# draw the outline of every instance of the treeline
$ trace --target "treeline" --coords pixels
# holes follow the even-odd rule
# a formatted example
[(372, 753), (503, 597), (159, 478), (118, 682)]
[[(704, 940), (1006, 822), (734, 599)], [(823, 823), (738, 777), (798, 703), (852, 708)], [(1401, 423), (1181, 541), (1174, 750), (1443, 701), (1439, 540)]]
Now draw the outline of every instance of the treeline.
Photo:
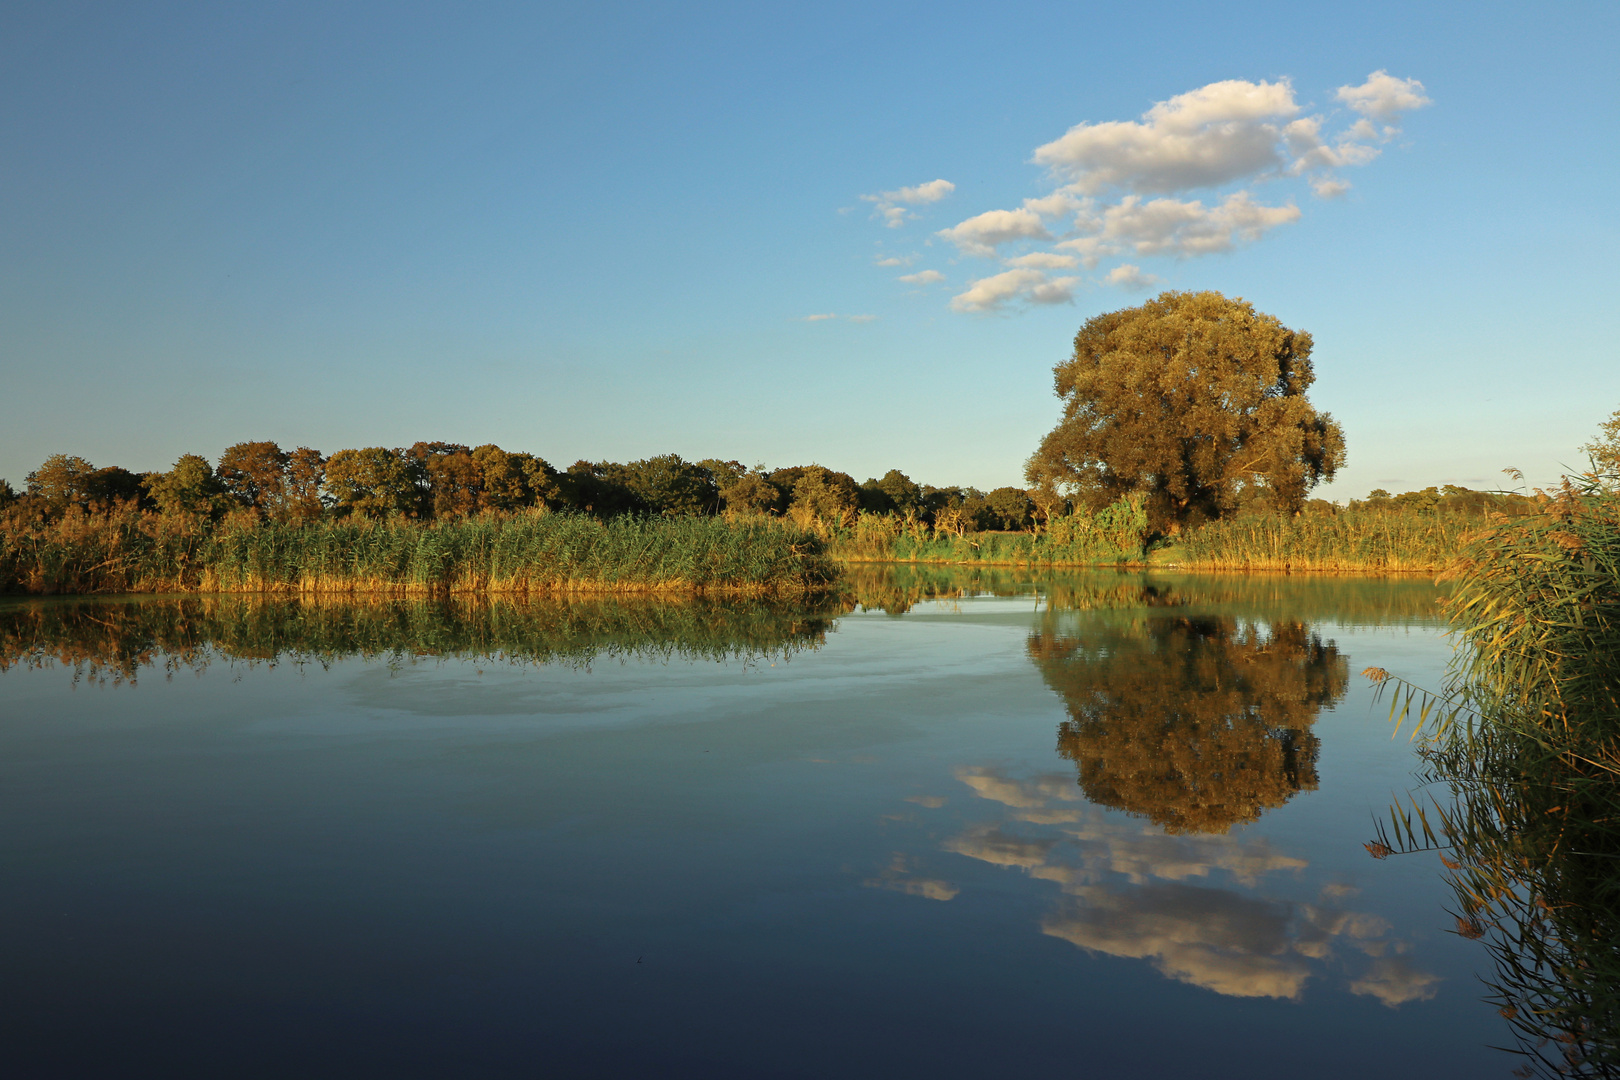
[(1066, 512), (1068, 504), (1011, 486), (984, 492), (974, 488), (919, 485), (897, 469), (859, 484), (851, 475), (815, 464), (771, 469), (716, 459), (690, 462), (673, 453), (627, 463), (578, 461), (561, 471), (533, 454), (442, 442), (418, 442), (409, 447), (348, 449), (325, 455), (306, 446), (286, 451), (273, 441), (236, 443), (213, 464), (200, 455), (185, 454), (168, 471), (138, 473), (116, 466), (98, 468), (82, 457), (57, 453), (27, 475), (21, 494), (0, 479), (0, 505), (26, 517), (49, 518), (68, 511), (130, 503), (147, 512), (217, 518), (243, 512), (266, 521), (293, 522), (332, 518), (441, 520), (540, 508), (578, 512), (601, 518), (632, 515), (698, 516), (730, 513), (777, 516), (836, 529), (853, 525), (861, 515), (891, 515), (957, 535), (979, 531), (1034, 529), (1039, 521)]

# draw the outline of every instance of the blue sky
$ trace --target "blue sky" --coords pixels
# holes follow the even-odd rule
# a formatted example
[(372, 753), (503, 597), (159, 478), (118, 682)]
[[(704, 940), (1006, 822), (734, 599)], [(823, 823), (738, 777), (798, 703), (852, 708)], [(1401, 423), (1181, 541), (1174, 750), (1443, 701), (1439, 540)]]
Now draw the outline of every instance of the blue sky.
[(1617, 283), (1620, 9), (1613, 4), (707, 5), (9, 5), (0, 42), (0, 475), (13, 481), (55, 451), (144, 471), (249, 438), (324, 449), (438, 439), (530, 450), (557, 464), (673, 452), (779, 465), (819, 462), (865, 478), (898, 467), (923, 483), (1017, 484), (1023, 460), (1059, 415), (1050, 375), (1085, 319), (1173, 287), (1237, 294), (1316, 338), (1314, 402), (1344, 424), (1350, 459), (1329, 497), (1447, 482), (1496, 487), (1507, 465), (1549, 483), (1620, 402)]

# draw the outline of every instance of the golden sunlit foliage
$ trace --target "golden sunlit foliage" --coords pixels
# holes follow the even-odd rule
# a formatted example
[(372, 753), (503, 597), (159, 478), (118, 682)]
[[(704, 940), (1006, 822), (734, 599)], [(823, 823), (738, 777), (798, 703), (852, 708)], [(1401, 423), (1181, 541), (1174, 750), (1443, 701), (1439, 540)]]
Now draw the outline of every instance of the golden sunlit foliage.
[(1059, 728), (1058, 751), (1078, 765), (1080, 786), (1092, 801), (1145, 816), (1169, 832), (1223, 832), (1315, 786), (1318, 739), (1310, 730), (1319, 713), (1342, 698), (1348, 683), (1348, 663), (1335, 647), (1300, 622), (1257, 623), (1225, 617), (1164, 615), (1144, 617), (1125, 627), (1102, 621), (1084, 623), (1081, 637), (1045, 631), (1031, 635), (1027, 651), (1049, 685), (1061, 695), (1070, 717)]
[(1211, 292), (1166, 292), (1142, 305), (1093, 317), (1076, 334), (1073, 356), (1054, 367), (1055, 391), (1064, 403), (1063, 418), (1027, 462), (1026, 479), (1036, 487), (1069, 493), (1092, 506), (1106, 505), (1132, 493), (1146, 494), (1155, 525), (1168, 531), (1226, 515), (1259, 491), (1277, 510), (1296, 512), (1315, 483), (1332, 477), (1345, 460), (1343, 433), (1329, 415), (1315, 411), (1304, 395), (1314, 381), (1310, 334), (1290, 329), (1246, 303)]

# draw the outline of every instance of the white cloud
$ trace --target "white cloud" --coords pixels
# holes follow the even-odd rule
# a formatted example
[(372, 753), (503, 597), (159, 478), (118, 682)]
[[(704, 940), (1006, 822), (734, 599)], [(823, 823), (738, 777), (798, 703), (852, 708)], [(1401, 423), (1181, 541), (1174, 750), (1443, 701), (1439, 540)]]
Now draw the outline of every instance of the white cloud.
[(811, 322), (815, 322), (836, 319), (837, 315), (834, 313), (826, 313), (824, 314), (814, 314), (802, 317), (800, 321)]
[(1078, 261), (1076, 257), (1049, 252), (1034, 252), (1005, 260), (1009, 266), (1043, 269), (1058, 269), (1075, 267)]
[[(992, 259), (1007, 244), (1016, 245), (1003, 273), (976, 280), (950, 302), (957, 312), (989, 312), (1019, 301), (1028, 304), (1069, 302), (1079, 282), (1077, 278), (1047, 278), (1034, 273), (1082, 266), (1091, 271), (1108, 258), (1193, 257), (1221, 253), (1258, 241), (1278, 226), (1297, 222), (1303, 214), (1290, 197), (1260, 203), (1250, 193), (1257, 183), (1290, 181), (1307, 184), (1316, 198), (1337, 199), (1352, 187), (1340, 174), (1378, 159), (1405, 112), (1432, 104), (1422, 83), (1378, 70), (1358, 86), (1339, 86), (1334, 98), (1348, 108), (1308, 114), (1287, 76), (1271, 81), (1223, 80), (1159, 101), (1134, 121), (1083, 122), (1034, 150), (1032, 161), (1046, 167), (1055, 191), (1023, 200), (1019, 208), (987, 210), (936, 233), (966, 255)], [(892, 227), (911, 217), (908, 207), (932, 203), (955, 189), (939, 180), (866, 197)], [(1159, 280), (1132, 263), (1111, 269), (1105, 282), (1127, 288), (1147, 288)], [(1225, 190), (1193, 200), (1188, 194), (1211, 188)], [(911, 265), (890, 256), (878, 265)]]
[(1042, 217), (1057, 217), (1077, 211), (1083, 207), (1085, 201), (1075, 197), (1064, 189), (1042, 198), (1026, 198), (1023, 202), (1023, 208), (1031, 211)]
[(1071, 128), (1065, 135), (1036, 149), (1033, 160), (1069, 181), (1075, 190), (1092, 195), (1111, 189), (1148, 194), (1177, 192), (1219, 185), (1279, 169), (1284, 164), (1277, 148), (1281, 135), (1279, 124), (1300, 112), (1290, 81), (1283, 79), (1275, 83), (1232, 80), (1214, 83), (1156, 104), (1138, 121), (1083, 123)]
[(1412, 967), (1399, 957), (1375, 961), (1368, 973), (1350, 984), (1349, 989), (1353, 994), (1375, 997), (1390, 1009), (1406, 1002), (1416, 1000), (1429, 1000), (1436, 996), (1439, 977)]
[(1295, 205), (1269, 206), (1254, 202), (1246, 191), (1239, 191), (1207, 209), (1200, 200), (1186, 201), (1164, 198), (1143, 201), (1139, 196), (1129, 196), (1082, 223), (1082, 231), (1093, 234), (1061, 243), (1057, 246), (1074, 252), (1087, 266), (1095, 266), (1102, 256), (1131, 252), (1139, 256), (1169, 255), (1183, 258), (1229, 251), (1240, 244), (1255, 242), (1272, 228), (1297, 221), (1302, 214)]
[(920, 285), (925, 285), (945, 281), (945, 275), (938, 271), (930, 269), (913, 274), (903, 275), (897, 280), (908, 283)]
[(957, 245), (963, 253), (987, 257), (993, 256), (998, 245), (1020, 239), (1051, 240), (1052, 236), (1043, 225), (1040, 215), (1029, 209), (1013, 210), (994, 210), (981, 213), (937, 234)]
[(913, 264), (919, 258), (915, 253), (905, 256), (890, 256), (876, 259), (874, 265), (881, 267), (907, 267)]
[(1433, 101), (1426, 96), (1423, 84), (1415, 79), (1403, 79), (1391, 76), (1383, 69), (1370, 74), (1361, 86), (1341, 86), (1336, 93), (1336, 98), (1357, 112), (1389, 124), (1398, 123), (1401, 114), (1430, 105)]
[(869, 323), (876, 320), (878, 316), (871, 314), (861, 314), (859, 315), (852, 315), (847, 317), (849, 321), (856, 323)]
[(1049, 279), (1043, 271), (1022, 267), (971, 282), (965, 291), (952, 298), (951, 309), (961, 312), (987, 312), (997, 310), (1014, 301), (1021, 300), (1034, 304), (1053, 304), (1070, 302), (1080, 279), (1076, 277), (1064, 277)]
[(1139, 267), (1132, 264), (1123, 264), (1112, 269), (1104, 279), (1105, 283), (1131, 291), (1143, 291), (1158, 283), (1160, 279), (1156, 276), (1142, 271)]
[(955, 190), (954, 184), (941, 178), (918, 185), (905, 187), (872, 195), (861, 195), (860, 199), (875, 204), (874, 214), (884, 217), (887, 227), (898, 228), (912, 215), (906, 208), (910, 206), (925, 205), (940, 201)]

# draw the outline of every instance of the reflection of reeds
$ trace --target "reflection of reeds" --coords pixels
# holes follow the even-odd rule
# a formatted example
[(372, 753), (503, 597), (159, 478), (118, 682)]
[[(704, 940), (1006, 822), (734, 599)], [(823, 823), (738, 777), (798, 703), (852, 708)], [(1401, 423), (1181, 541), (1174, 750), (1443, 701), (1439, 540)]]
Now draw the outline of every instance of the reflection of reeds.
[(601, 520), (578, 514), (529, 514), (423, 523), (344, 520), (307, 524), (237, 521), (211, 525), (203, 521), (141, 513), (127, 507), (94, 513), (72, 510), (54, 522), (9, 522), (0, 532), (0, 587), (34, 593), (138, 592), (256, 592), (436, 596), (460, 593), (712, 592), (733, 595), (792, 595), (825, 590), (836, 573), (816, 535), (769, 521), (730, 522), (715, 518), (618, 518)]
[(1378, 682), (1395, 684), (1394, 718), (1415, 720), (1424, 736), (1425, 780), (1445, 784), (1450, 799), (1435, 804), (1433, 822), (1424, 807), (1398, 808), (1369, 849), (1376, 856), (1440, 847), (1457, 900), (1459, 933), (1484, 939), (1496, 963), (1490, 996), (1517, 1033), (1530, 1075), (1620, 1076), (1620, 691), (1620, 498), (1568, 489), (1543, 515), (1503, 524), (1464, 550), (1449, 613), (1460, 647), (1442, 695), (1427, 695), (1375, 669), (1367, 673)]
[(110, 601), (53, 599), (12, 602), (0, 606), (0, 669), (61, 665), (95, 681), (134, 681), (143, 668), (202, 670), (213, 660), (326, 664), (350, 655), (405, 660), (420, 657), (465, 657), (517, 663), (585, 663), (615, 657), (705, 659), (777, 657), (821, 645), (832, 622), (846, 607), (828, 598), (811, 603), (753, 600), (603, 598), (497, 598), (461, 596), (432, 600), (289, 598), (230, 595)]
[(1130, 612), (1163, 607), (1189, 608), (1212, 614), (1359, 625), (1404, 625), (1434, 621), (1442, 590), (1426, 578), (1380, 577), (1293, 576), (1278, 574), (1195, 574), (1159, 571), (1071, 570), (1048, 568), (948, 567), (911, 564), (858, 564), (845, 566), (839, 584), (849, 599), (869, 609), (899, 614), (926, 600), (957, 599), (965, 595), (1040, 596), (1048, 611)]

